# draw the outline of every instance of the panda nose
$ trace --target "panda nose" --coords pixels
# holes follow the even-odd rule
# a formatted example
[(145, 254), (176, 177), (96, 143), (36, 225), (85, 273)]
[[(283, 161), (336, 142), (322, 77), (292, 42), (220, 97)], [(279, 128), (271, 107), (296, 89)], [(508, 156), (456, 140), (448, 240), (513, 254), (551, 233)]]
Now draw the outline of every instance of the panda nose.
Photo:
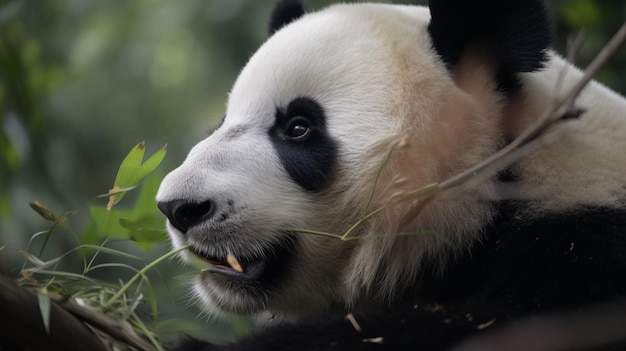
[(190, 202), (183, 200), (172, 200), (174, 201), (160, 202), (157, 205), (160, 210), (164, 213), (174, 227), (183, 233), (187, 232), (188, 229), (210, 218), (215, 211), (215, 206), (211, 200), (198, 203)]

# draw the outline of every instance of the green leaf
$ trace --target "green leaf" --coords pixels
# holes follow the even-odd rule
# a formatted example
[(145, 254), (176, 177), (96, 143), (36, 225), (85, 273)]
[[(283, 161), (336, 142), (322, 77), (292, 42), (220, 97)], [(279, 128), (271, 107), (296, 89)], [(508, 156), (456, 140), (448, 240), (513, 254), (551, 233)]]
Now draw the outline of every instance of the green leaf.
[(90, 212), (91, 218), (96, 227), (95, 229), (98, 237), (127, 238), (128, 236), (128, 230), (120, 225), (120, 220), (123, 218), (134, 218), (132, 211), (126, 210), (121, 210), (117, 209), (112, 211), (109, 211), (105, 208), (97, 206), (90, 206)]
[(100, 235), (99, 228), (95, 221), (92, 217), (83, 233), (81, 234), (80, 238), (82, 243), (84, 244), (97, 245), (99, 242)]
[(131, 230), (142, 231), (140, 230), (160, 231), (164, 231), (164, 219), (159, 216), (144, 216), (134, 220), (122, 218), (120, 220), (120, 225), (124, 228)]
[(154, 171), (162, 161), (166, 155), (167, 149), (167, 145), (165, 145), (157, 151), (142, 164), (136, 171), (133, 178), (131, 185), (136, 185)]
[(135, 185), (133, 181), (135, 177), (135, 174), (140, 167), (143, 160), (144, 155), (145, 151), (145, 142), (143, 141), (133, 147), (124, 159), (121, 164), (114, 182), (114, 187), (126, 188)]
[(167, 241), (167, 237), (164, 225), (164, 219), (159, 216), (145, 216), (136, 220), (120, 219), (120, 226), (129, 230), (129, 236), (132, 241), (146, 243), (162, 243)]
[(37, 293), (39, 308), (41, 313), (42, 321), (44, 325), (47, 334), (50, 335), (50, 316), (51, 302), (46, 290), (41, 288)]
[[(138, 230), (129, 232), (130, 239), (136, 243), (153, 244), (165, 243), (168, 239), (167, 234), (164, 230)], [(142, 249), (146, 248), (148, 249), (152, 247), (152, 245), (146, 246), (142, 245)]]
[(167, 149), (167, 144), (156, 152), (145, 162), (143, 162), (145, 151), (145, 142), (140, 142), (129, 152), (119, 167), (117, 175), (115, 179), (113, 188), (109, 191), (110, 197), (107, 206), (107, 210), (111, 210), (113, 206), (121, 200), (125, 193), (124, 189), (135, 187), (137, 185), (156, 169), (165, 156)]
[(155, 198), (161, 182), (164, 176), (163, 174), (159, 174), (157, 173), (144, 181), (141, 186), (133, 211), (138, 216), (145, 216), (149, 215), (160, 216), (162, 219), (160, 227), (164, 229), (165, 218), (158, 208), (156, 204)]
[(130, 187), (134, 185), (133, 180), (135, 174), (140, 167), (145, 153), (145, 142), (143, 141), (131, 149), (131, 150), (123, 160), (119, 168), (115, 179), (113, 188), (108, 192), (111, 194), (109, 202), (107, 205), (107, 210), (111, 210), (112, 207), (121, 200), (124, 195), (124, 192), (120, 192), (122, 189)]
[(140, 241), (131, 241), (134, 245), (136, 247), (142, 251), (145, 252), (149, 252), (157, 243), (146, 242)]

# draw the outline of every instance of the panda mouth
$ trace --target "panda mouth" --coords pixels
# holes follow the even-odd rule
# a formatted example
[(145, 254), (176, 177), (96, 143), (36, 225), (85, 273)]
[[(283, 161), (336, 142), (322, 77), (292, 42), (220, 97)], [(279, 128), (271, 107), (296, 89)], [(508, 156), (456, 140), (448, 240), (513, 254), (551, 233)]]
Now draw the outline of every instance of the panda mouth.
[(235, 255), (230, 254), (226, 257), (217, 257), (208, 255), (192, 247), (191, 251), (195, 255), (211, 265), (211, 267), (204, 269), (203, 272), (215, 273), (230, 277), (237, 280), (254, 281), (260, 279), (265, 270), (266, 264), (266, 260), (262, 259), (237, 259)]
[(227, 255), (217, 255), (211, 252), (202, 246), (194, 245), (190, 248), (190, 252), (199, 259), (211, 265), (202, 269), (202, 275), (215, 277), (219, 282), (227, 282), (218, 277), (226, 278), (233, 281), (267, 284), (274, 286), (288, 271), (292, 261), (297, 254), (299, 241), (294, 233), (288, 232), (281, 236), (280, 240), (276, 241), (265, 246), (262, 251), (252, 255), (239, 252), (234, 252)]

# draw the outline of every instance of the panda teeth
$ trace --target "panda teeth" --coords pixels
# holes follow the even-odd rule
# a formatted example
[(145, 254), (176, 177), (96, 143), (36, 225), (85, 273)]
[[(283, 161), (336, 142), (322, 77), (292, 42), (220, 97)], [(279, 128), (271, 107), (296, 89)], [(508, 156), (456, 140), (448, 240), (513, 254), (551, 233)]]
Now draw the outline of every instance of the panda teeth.
[(228, 275), (234, 278), (246, 280), (255, 280), (261, 277), (261, 276), (265, 270), (266, 263), (263, 259), (255, 260), (246, 260), (242, 262), (238, 259), (232, 253), (228, 253), (225, 259), (212, 256), (210, 256), (206, 253), (201, 251), (192, 249), (195, 255), (212, 265), (212, 268), (207, 268), (206, 271), (213, 271)]
[(224, 270), (231, 270), (236, 271), (242, 273), (243, 271), (242, 265), (239, 262), (235, 257), (235, 256), (229, 253), (226, 260), (221, 259), (212, 257), (208, 255), (203, 252), (192, 250), (193, 253), (200, 258), (215, 267)]
[(242, 266), (235, 256), (233, 254), (229, 253), (227, 256), (227, 261), (231, 268), (236, 271), (242, 273), (244, 272), (244, 270)]
[(232, 261), (231, 257), (227, 258), (226, 262), (222, 261), (214, 260), (207, 259), (206, 261), (215, 267), (224, 270), (234, 271), (236, 272), (243, 273), (244, 269), (242, 265), (237, 261)]

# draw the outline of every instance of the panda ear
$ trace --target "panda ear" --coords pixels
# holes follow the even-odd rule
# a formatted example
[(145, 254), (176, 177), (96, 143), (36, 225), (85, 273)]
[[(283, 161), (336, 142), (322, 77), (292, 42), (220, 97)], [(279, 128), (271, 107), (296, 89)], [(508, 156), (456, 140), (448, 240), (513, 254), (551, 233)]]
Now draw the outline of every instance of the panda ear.
[(269, 29), (269, 34), (270, 36), (275, 32), (284, 26), (304, 15), (305, 11), (303, 6), (299, 0), (280, 0), (275, 6), (273, 10), (270, 18)]
[(517, 83), (516, 73), (537, 71), (542, 68), (547, 58), (547, 49), (551, 42), (552, 32), (548, 13), (543, 0), (481, 0), (477, 1), (457, 0), (431, 0), (429, 4), (431, 19), (428, 29), (435, 49), (449, 69), (455, 67), (465, 50), (475, 45), (488, 49), (498, 65), (498, 86), (506, 91), (516, 89)]

